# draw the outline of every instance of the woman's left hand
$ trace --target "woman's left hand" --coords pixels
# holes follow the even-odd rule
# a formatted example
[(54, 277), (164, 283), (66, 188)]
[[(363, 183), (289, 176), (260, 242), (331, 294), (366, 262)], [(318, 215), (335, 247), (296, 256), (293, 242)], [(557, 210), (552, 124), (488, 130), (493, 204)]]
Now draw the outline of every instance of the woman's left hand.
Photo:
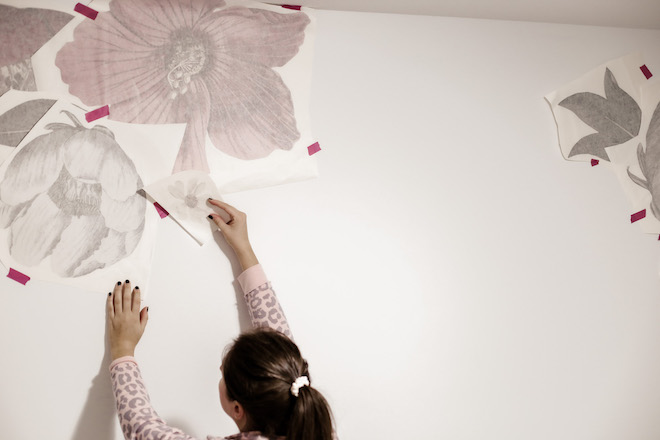
[(106, 306), (107, 321), (111, 355), (112, 360), (125, 356), (134, 356), (134, 351), (136, 346), (143, 334), (148, 320), (148, 308), (144, 308), (140, 311), (141, 301), (141, 296), (139, 286), (132, 290), (130, 282), (127, 279), (125, 283), (118, 282), (114, 287), (114, 289), (108, 296)]

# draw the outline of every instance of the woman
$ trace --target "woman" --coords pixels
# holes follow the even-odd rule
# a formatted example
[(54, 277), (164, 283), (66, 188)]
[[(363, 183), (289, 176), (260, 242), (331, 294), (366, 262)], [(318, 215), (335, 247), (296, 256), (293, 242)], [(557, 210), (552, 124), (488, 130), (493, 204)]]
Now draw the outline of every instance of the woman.
[[(227, 223), (216, 213), (209, 215), (235, 252), (243, 270), (238, 279), (244, 294), (254, 329), (241, 335), (226, 349), (221, 368), (223, 377), (219, 385), (220, 400), (223, 409), (235, 422), (241, 433), (225, 438), (242, 440), (275, 439), (301, 440), (308, 439), (329, 440), (333, 438), (332, 416), (327, 401), (312, 385), (307, 365), (291, 336), (290, 329), (275, 295), (253, 251), (248, 238), (246, 215), (233, 207), (220, 201), (209, 199), (209, 203), (224, 210), (230, 219)], [(193, 440), (191, 436), (166, 424), (151, 407), (134, 352), (148, 322), (148, 308), (140, 309), (140, 290), (137, 286), (132, 290), (130, 281), (118, 282), (108, 296), (106, 305), (112, 362), (110, 366), (111, 378), (121, 427), (126, 439)], [(208, 436), (209, 440), (220, 438)]]

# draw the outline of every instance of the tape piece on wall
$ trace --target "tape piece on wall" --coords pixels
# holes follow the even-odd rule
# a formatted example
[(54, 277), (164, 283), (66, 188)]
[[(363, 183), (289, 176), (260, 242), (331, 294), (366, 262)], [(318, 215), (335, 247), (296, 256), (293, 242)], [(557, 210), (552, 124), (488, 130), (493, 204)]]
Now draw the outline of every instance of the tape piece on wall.
[(646, 217), (646, 209), (644, 209), (640, 211), (631, 215), (631, 223), (633, 223)]
[(167, 217), (169, 214), (159, 203), (155, 202), (154, 201), (154, 206), (156, 209), (161, 219)]
[(597, 165), (599, 164), (599, 160), (595, 159), (591, 159), (591, 165), (592, 167)]
[(318, 142), (315, 142), (315, 143), (309, 146), (308, 147), (308, 153), (310, 156), (320, 151), (321, 150), (320, 146)]
[(85, 117), (87, 122), (91, 122), (105, 116), (109, 116), (109, 107), (110, 106), (106, 105), (104, 106), (99, 108), (95, 110), (89, 112), (85, 114)]
[(99, 12), (87, 6), (80, 3), (77, 3), (74, 8), (74, 11), (79, 13), (93, 20), (95, 20)]
[(24, 285), (30, 280), (30, 277), (22, 273), (11, 268), (10, 267), (7, 277)]
[(653, 75), (652, 74), (646, 65), (642, 65), (640, 68), (640, 69), (646, 78), (646, 79), (650, 79)]

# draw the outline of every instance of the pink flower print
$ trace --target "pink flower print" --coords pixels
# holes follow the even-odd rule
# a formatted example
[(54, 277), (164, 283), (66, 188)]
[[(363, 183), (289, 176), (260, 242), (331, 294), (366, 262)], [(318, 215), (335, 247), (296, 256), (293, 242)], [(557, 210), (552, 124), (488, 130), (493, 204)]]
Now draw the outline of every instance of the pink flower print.
[(214, 146), (227, 154), (242, 159), (263, 158), (276, 149), (290, 150), (299, 138), (291, 95), (279, 74), (271, 68), (284, 65), (295, 56), (304, 40), (304, 32), (310, 21), (305, 13), (283, 13), (237, 6), (224, 8), (224, 0), (111, 0), (109, 12), (100, 13), (95, 21), (85, 21), (76, 28), (73, 41), (65, 45), (57, 54), (56, 62), (70, 91), (90, 107), (110, 104), (110, 119), (133, 123), (188, 123), (172, 172), (193, 169), (209, 172), (205, 149), (207, 134)]

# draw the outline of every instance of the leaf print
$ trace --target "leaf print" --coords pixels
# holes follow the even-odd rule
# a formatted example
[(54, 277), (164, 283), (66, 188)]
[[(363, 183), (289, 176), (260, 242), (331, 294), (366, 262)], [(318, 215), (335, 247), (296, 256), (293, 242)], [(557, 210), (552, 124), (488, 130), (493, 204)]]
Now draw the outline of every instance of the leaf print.
[(655, 217), (660, 220), (660, 173), (658, 173), (660, 166), (660, 102), (656, 107), (650, 122), (646, 137), (646, 149), (645, 151), (640, 143), (637, 150), (637, 155), (640, 168), (645, 179), (643, 179), (635, 175), (628, 169), (627, 171), (628, 175), (633, 182), (650, 192), (652, 197), (651, 206), (651, 210)]
[(562, 100), (559, 105), (572, 111), (585, 123), (598, 132), (585, 136), (576, 143), (571, 150), (569, 157), (579, 154), (590, 154), (608, 161), (609, 157), (604, 148), (624, 143), (638, 135), (641, 123), (641, 109), (635, 100), (619, 86), (612, 72), (607, 67), (604, 79), (605, 97), (589, 92), (576, 93)]
[(34, 126), (52, 106), (56, 100), (42, 99), (37, 99), (21, 103), (6, 112), (0, 116), (0, 144), (16, 147), (20, 142)]
[(646, 136), (646, 145), (645, 158), (648, 174), (646, 174), (647, 179), (653, 180), (658, 173), (660, 166), (660, 104), (659, 102), (655, 109), (650, 122), (649, 125)]
[(17, 8), (5, 5), (0, 5), (0, 96), (9, 89), (26, 90), (36, 90), (30, 57), (69, 22), (74, 16), (63, 12), (46, 9), (26, 8)]

